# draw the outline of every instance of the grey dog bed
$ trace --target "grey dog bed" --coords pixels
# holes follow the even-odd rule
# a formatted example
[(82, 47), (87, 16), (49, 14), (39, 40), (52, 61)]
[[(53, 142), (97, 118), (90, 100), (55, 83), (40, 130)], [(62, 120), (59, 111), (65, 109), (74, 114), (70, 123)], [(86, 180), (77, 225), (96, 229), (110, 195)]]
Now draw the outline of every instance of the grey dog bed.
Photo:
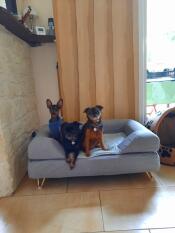
[(49, 131), (48, 126), (44, 126), (39, 129), (37, 135), (30, 143), (28, 149), (28, 171), (29, 177), (34, 179), (45, 178), (59, 178), (66, 177), (87, 176), (108, 175), (154, 171), (158, 170), (160, 166), (160, 160), (157, 151), (159, 147), (159, 138), (139, 123), (133, 120), (108, 120), (103, 122), (104, 126), (104, 141), (109, 150), (105, 151), (98, 149), (91, 150), (91, 156), (87, 158), (83, 152), (81, 152), (77, 160), (76, 167), (71, 171), (65, 160), (64, 150), (61, 145), (55, 140), (49, 136)]

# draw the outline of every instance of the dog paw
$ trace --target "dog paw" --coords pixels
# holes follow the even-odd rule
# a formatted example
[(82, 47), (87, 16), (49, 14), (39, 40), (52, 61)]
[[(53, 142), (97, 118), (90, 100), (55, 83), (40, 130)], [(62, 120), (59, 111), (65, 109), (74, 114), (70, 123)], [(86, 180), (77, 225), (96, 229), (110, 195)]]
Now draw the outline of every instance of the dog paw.
[(75, 155), (72, 153), (70, 153), (66, 159), (66, 161), (69, 165), (70, 169), (73, 169), (75, 167), (76, 159)]
[(90, 152), (87, 152), (85, 153), (87, 157), (90, 157)]

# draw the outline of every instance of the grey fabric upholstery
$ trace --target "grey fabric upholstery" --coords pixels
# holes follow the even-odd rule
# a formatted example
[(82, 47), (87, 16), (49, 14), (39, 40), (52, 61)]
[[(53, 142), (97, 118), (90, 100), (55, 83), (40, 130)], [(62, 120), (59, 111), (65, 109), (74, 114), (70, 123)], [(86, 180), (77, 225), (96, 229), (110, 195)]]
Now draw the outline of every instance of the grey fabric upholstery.
[(82, 159), (84, 158), (78, 158), (75, 168), (72, 171), (64, 160), (29, 160), (28, 165), (28, 171), (29, 177), (34, 179), (43, 178), (54, 178), (73, 177), (90, 176), (111, 175), (126, 174), (133, 173), (137, 173), (151, 171), (155, 171), (159, 170), (160, 166), (160, 162), (159, 157), (157, 153), (144, 153), (140, 154), (130, 154), (101, 156), (97, 157)]
[(157, 135), (156, 135), (149, 130), (145, 127), (137, 122), (132, 120), (128, 120), (124, 127), (124, 132), (127, 136), (124, 141), (119, 144), (118, 146), (122, 153), (132, 153), (149, 152), (158, 151), (160, 145), (160, 141)]
[(40, 136), (38, 136), (32, 140), (28, 147), (28, 158), (33, 160), (44, 159), (64, 159), (65, 157), (64, 151), (62, 146), (61, 146), (59, 142), (58, 142), (54, 139), (53, 138), (45, 137), (38, 135)]
[(150, 152), (154, 152), (158, 150), (159, 148), (160, 142), (158, 136), (153, 133), (145, 127), (139, 123), (133, 120), (109, 120), (104, 122), (104, 132), (110, 133), (121, 132), (122, 132), (128, 136), (118, 145), (119, 150), (120, 148), (120, 153), (131, 153)]
[(159, 157), (157, 153), (159, 146), (159, 138), (154, 134), (139, 123), (133, 120), (108, 120), (103, 122), (104, 126), (104, 132), (105, 142), (109, 149), (107, 152), (99, 149), (94, 149), (90, 158), (88, 158), (82, 153), (79, 155), (75, 169), (71, 170), (69, 168), (65, 161), (64, 151), (61, 145), (54, 139), (50, 138), (48, 126), (44, 126), (37, 132), (37, 136), (30, 142), (28, 149), (28, 173), (31, 178), (49, 178), (66, 177), (75, 176), (106, 175), (140, 172), (158, 170), (160, 165)]

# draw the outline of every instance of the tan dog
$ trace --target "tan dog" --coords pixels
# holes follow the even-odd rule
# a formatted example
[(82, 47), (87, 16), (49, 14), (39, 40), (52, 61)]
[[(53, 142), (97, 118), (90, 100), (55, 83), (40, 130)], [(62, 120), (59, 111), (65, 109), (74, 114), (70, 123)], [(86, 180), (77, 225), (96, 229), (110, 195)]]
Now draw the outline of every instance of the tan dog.
[(106, 150), (105, 146), (103, 142), (103, 126), (101, 122), (101, 114), (103, 107), (99, 105), (94, 106), (96, 107), (87, 108), (83, 111), (87, 114), (87, 121), (83, 127), (83, 141), (82, 143), (83, 149), (88, 157), (89, 155), (90, 157), (90, 150), (96, 147), (100, 147), (101, 149)]

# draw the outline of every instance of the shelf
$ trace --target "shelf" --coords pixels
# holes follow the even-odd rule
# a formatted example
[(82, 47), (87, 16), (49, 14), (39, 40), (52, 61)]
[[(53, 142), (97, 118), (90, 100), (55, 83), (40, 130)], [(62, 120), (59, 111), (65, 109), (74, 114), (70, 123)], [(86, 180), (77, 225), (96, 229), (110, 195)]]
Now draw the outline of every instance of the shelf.
[(18, 37), (23, 40), (31, 46), (34, 47), (39, 46), (43, 43), (53, 43), (55, 39), (55, 36), (49, 35), (38, 35), (34, 34), (21, 23), (10, 13), (4, 8), (2, 7), (0, 7), (0, 24), (1, 24), (9, 31), (14, 34)]

